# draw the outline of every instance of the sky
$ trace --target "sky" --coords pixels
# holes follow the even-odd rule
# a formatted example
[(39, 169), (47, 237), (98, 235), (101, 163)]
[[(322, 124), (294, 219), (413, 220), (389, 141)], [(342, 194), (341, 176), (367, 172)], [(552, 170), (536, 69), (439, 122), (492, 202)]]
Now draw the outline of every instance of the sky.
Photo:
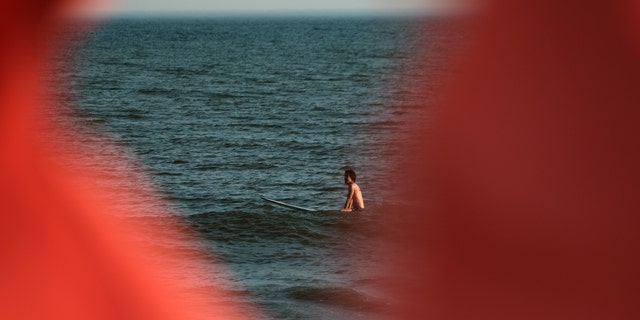
[(166, 13), (177, 12), (218, 13), (222, 14), (232, 12), (274, 13), (303, 12), (395, 12), (401, 11), (406, 12), (438, 12), (448, 9), (452, 2), (459, 2), (459, 0), (329, 0), (113, 0), (108, 11), (120, 13)]

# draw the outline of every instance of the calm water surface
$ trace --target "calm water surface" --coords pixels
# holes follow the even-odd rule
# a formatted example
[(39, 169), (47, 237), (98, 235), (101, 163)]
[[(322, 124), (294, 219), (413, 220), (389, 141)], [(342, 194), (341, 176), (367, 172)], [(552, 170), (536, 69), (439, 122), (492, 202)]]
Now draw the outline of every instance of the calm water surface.
[[(404, 83), (408, 80), (436, 81), (441, 72), (440, 68), (448, 43), (455, 42), (455, 35), (442, 32), (442, 22), (404, 18), (344, 17), (254, 18), (124, 18), (110, 20), (80, 35), (78, 49), (56, 57), (68, 67), (62, 75), (72, 87), (66, 96), (78, 106), (79, 112), (69, 113), (75, 132), (86, 132), (78, 142), (95, 146), (84, 150), (88, 157), (124, 157), (141, 163), (141, 167), (122, 168), (123, 172), (144, 170), (161, 191), (160, 198), (138, 199), (130, 205), (131, 218), (153, 221), (153, 209), (159, 202), (171, 207), (196, 233), (200, 240), (193, 246), (214, 251), (233, 273), (228, 290), (238, 290), (255, 299), (270, 319), (370, 319), (381, 315), (392, 300), (377, 289), (376, 283), (387, 276), (376, 267), (385, 259), (375, 252), (376, 219), (395, 203), (390, 191), (397, 186), (392, 168), (402, 155), (400, 134), (410, 120), (418, 115), (415, 100), (429, 101), (430, 96), (418, 96)], [(345, 166), (355, 168), (368, 210), (359, 215), (347, 215), (336, 212), (343, 203), (346, 190), (342, 177)], [(301, 212), (275, 206), (260, 199), (262, 195), (322, 211)], [(131, 153), (123, 155), (101, 145), (102, 135), (90, 134), (97, 127)], [(428, 61), (411, 61), (412, 52), (423, 45), (430, 49)], [(212, 285), (204, 279), (200, 286)], [(123, 190), (137, 187), (122, 185)]]

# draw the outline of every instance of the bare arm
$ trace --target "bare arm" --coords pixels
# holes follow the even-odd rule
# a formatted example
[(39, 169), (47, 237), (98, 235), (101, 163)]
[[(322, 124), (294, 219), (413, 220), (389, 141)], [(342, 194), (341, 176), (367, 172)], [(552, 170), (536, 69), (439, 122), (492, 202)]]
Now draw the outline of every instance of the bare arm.
[(344, 207), (339, 211), (348, 212), (352, 211), (352, 206), (354, 198), (355, 193), (355, 189), (350, 183), (347, 197)]

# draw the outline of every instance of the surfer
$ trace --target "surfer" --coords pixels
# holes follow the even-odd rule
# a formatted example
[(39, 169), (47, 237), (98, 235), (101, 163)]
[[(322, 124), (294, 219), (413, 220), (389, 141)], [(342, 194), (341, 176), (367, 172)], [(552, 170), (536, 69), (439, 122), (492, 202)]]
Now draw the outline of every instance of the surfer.
[(348, 186), (348, 193), (344, 207), (339, 211), (346, 212), (350, 212), (364, 209), (364, 203), (360, 187), (356, 183), (356, 175), (355, 171), (351, 169), (345, 170), (344, 179), (345, 182)]

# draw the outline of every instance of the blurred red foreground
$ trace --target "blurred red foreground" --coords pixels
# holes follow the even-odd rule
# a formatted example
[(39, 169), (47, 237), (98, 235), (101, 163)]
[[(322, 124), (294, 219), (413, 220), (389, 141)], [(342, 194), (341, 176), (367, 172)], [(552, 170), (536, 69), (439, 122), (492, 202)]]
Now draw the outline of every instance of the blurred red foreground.
[(478, 8), (484, 13), (478, 20), (470, 49), (466, 52), (444, 96), (445, 102), (435, 108), (434, 127), (423, 130), (422, 138), (428, 146), (418, 153), (430, 166), (407, 169), (422, 175), (423, 184), (412, 186), (412, 198), (425, 199), (425, 185), (434, 191), (433, 203), (425, 204), (419, 220), (407, 224), (409, 254), (417, 257), (414, 280), (422, 285), (407, 296), (409, 308), (404, 319), (640, 319), (639, 237), (640, 189), (640, 11), (636, 1), (502, 1), (487, 2)]
[[(214, 266), (193, 254), (163, 251), (143, 244), (142, 239), (162, 234), (162, 241), (182, 237), (177, 226), (153, 230), (148, 226), (144, 231), (117, 217), (122, 215), (121, 208), (106, 199), (117, 199), (140, 196), (154, 191), (141, 187), (136, 193), (118, 194), (100, 179), (100, 174), (87, 169), (69, 153), (72, 149), (63, 148), (47, 137), (45, 130), (61, 130), (51, 124), (43, 126), (51, 115), (43, 101), (46, 56), (52, 47), (50, 40), (62, 14), (70, 7), (62, 1), (5, 1), (0, 4), (0, 169), (0, 251), (2, 255), (0, 266), (0, 319), (255, 319), (258, 315), (252, 311), (253, 306), (239, 305), (241, 300), (215, 289), (195, 289), (198, 279), (206, 278)], [(193, 274), (175, 278), (176, 262), (188, 261), (195, 270)], [(96, 169), (109, 173), (117, 171), (109, 162)]]
[[(415, 153), (416, 160), (428, 159), (429, 166), (406, 170), (423, 178), (421, 184), (407, 188), (406, 197), (423, 199), (427, 189), (434, 193), (419, 213), (420, 219), (407, 221), (404, 237), (395, 242), (417, 261), (408, 271), (415, 286), (398, 293), (406, 304), (398, 312), (397, 319), (638, 319), (640, 291), (638, 252), (640, 133), (640, 10), (634, 1), (501, 1), (486, 3), (474, 33), (475, 37), (441, 103), (434, 126), (415, 134), (424, 134), (425, 148)], [(44, 44), (64, 2), (23, 0), (0, 3), (0, 221), (0, 319), (250, 319), (256, 316), (241, 306), (204, 304), (185, 308), (184, 302), (207, 298), (198, 295), (222, 296), (221, 292), (191, 293), (177, 299), (173, 284), (156, 281), (171, 265), (145, 263), (147, 250), (130, 244), (128, 236), (136, 230), (113, 218), (108, 205), (87, 188), (93, 181), (66, 173), (41, 153), (49, 146), (37, 133)]]

